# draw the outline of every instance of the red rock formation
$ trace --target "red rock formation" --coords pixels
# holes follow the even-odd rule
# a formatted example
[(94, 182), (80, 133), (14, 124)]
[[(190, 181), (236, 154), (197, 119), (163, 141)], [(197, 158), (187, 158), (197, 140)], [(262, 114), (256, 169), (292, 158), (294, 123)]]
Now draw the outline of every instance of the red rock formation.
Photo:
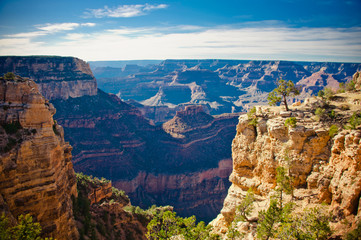
[(65, 239), (77, 239), (78, 234), (73, 217), (71, 195), (77, 196), (75, 176), (72, 163), (71, 146), (64, 141), (62, 128), (54, 122), (52, 117), (56, 110), (47, 102), (39, 92), (37, 86), (33, 81), (17, 78), (13, 80), (0, 79), (0, 140), (0, 193), (3, 207), (8, 208), (8, 213), (17, 219), (17, 215), (29, 213), (34, 216), (36, 221), (40, 222), (44, 234), (60, 240)]
[(104, 184), (97, 187), (93, 189), (89, 192), (88, 197), (90, 200), (90, 204), (94, 204), (98, 203), (107, 198), (110, 198), (112, 195), (112, 186), (111, 182), (108, 182)]

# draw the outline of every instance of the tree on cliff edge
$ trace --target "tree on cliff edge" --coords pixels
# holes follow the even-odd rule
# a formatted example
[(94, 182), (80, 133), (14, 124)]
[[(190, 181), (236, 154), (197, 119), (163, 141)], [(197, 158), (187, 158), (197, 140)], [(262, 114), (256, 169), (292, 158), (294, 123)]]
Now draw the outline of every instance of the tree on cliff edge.
[(288, 111), (289, 110), (287, 102), (287, 97), (292, 96), (299, 95), (299, 91), (296, 87), (292, 81), (288, 81), (281, 79), (277, 81), (277, 87), (273, 91), (269, 93), (268, 97), (269, 105), (273, 106), (281, 102), (285, 105), (286, 111)]

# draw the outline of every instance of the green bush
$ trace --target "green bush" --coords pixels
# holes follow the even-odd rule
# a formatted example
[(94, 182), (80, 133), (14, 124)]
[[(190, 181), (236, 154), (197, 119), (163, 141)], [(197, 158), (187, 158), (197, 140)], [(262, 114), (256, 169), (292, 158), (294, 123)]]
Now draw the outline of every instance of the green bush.
[[(0, 239), (3, 240), (42, 240), (44, 239), (39, 237), (41, 234), (42, 230), (40, 224), (37, 222), (33, 222), (33, 218), (30, 214), (22, 215), (19, 216), (17, 225), (13, 226), (10, 226), (8, 218), (3, 214), (0, 217)], [(45, 238), (45, 240), (50, 240), (53, 238)]]
[(335, 119), (337, 116), (337, 115), (334, 110), (330, 110), (332, 111), (328, 114), (331, 119)]
[(159, 239), (170, 239), (172, 236), (181, 235), (186, 239), (217, 239), (217, 236), (211, 234), (211, 225), (206, 226), (202, 221), (197, 224), (195, 216), (184, 218), (177, 216), (175, 212), (166, 211), (153, 217), (153, 219), (149, 223), (147, 227), (148, 231), (146, 235), (148, 239), (152, 240)]
[(328, 87), (324, 88), (325, 89), (319, 91), (318, 94), (318, 96), (322, 98), (324, 100), (329, 101), (333, 99), (335, 93), (334, 92), (331, 88), (327, 88)]
[(295, 128), (297, 123), (297, 119), (295, 117), (291, 117), (287, 119), (286, 119), (284, 124), (285, 124), (286, 127), (290, 127)]
[(15, 80), (16, 76), (13, 72), (9, 72), (5, 74), (4, 77), (5, 80)]
[(325, 114), (325, 109), (321, 108), (317, 108), (315, 111), (315, 113), (317, 121), (320, 121), (321, 119)]
[(346, 91), (354, 91), (355, 89), (355, 87), (356, 83), (352, 80), (346, 84)]
[(248, 111), (250, 112), (247, 112), (248, 120), (248, 124), (253, 126), (256, 127), (258, 123), (258, 119), (256, 115), (256, 107), (253, 107), (253, 108)]
[(359, 114), (355, 112), (354, 112), (350, 119), (348, 121), (348, 126), (347, 124), (345, 128), (348, 129), (357, 129), (355, 128), (361, 124), (361, 114)]
[(331, 125), (329, 131), (329, 135), (331, 138), (335, 136), (338, 132), (338, 127), (335, 125)]

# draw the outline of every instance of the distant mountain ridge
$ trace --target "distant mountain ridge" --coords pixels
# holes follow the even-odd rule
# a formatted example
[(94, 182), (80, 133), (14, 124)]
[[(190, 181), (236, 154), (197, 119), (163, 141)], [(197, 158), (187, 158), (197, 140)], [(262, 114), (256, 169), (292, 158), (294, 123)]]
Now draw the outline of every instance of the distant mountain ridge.
[[(132, 66), (121, 68), (114, 68), (110, 69), (97, 67), (92, 67), (100, 89), (116, 94), (124, 100), (134, 100), (144, 105), (141, 109), (147, 117), (155, 121), (165, 122), (174, 116), (177, 107), (192, 104), (201, 104), (210, 114), (218, 114), (244, 111), (255, 105), (267, 104), (267, 93), (274, 89), (276, 81), (281, 78), (292, 81), (303, 88), (302, 94), (296, 99), (289, 99), (295, 101), (315, 94), (326, 86), (337, 90), (339, 83), (350, 81), (354, 73), (361, 70), (361, 63), (296, 62), (286, 61), (225, 60), (207, 59), (209, 60), (165, 60), (158, 64), (153, 64), (146, 66)], [(154, 116), (155, 110), (149, 111), (149, 107), (162, 107), (164, 111), (164, 106), (168, 107), (169, 115)]]

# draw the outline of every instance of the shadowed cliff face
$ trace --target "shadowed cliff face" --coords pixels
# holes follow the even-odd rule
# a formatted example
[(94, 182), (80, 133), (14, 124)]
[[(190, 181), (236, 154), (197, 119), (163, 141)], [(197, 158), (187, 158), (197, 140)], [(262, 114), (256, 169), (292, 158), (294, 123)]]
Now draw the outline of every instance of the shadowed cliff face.
[(0, 57), (0, 76), (8, 72), (13, 72), (18, 75), (32, 79), (36, 82), (42, 95), (46, 98), (50, 100), (59, 98), (66, 99), (70, 97), (80, 97), (86, 95), (96, 95), (97, 91), (97, 84), (88, 64), (85, 62), (79, 59), (71, 57), (57, 57), (41, 56), (19, 57), (12, 56), (10, 57)]
[(22, 214), (30, 213), (41, 225), (44, 234), (58, 239), (77, 239), (78, 235), (72, 211), (71, 195), (77, 196), (75, 173), (72, 166), (71, 146), (64, 141), (62, 128), (54, 122), (52, 117), (55, 112), (54, 108), (39, 92), (36, 84), (32, 81), (19, 78), (12, 80), (5, 80), (1, 78), (0, 84), (0, 185), (1, 209), (7, 209), (8, 216), (12, 219)]
[[(169, 204), (175, 206), (175, 210), (182, 215), (192, 213), (188, 210), (196, 207), (198, 212), (204, 212), (204, 219), (210, 220), (221, 207), (221, 203), (226, 193), (225, 189), (229, 186), (228, 177), (231, 167), (230, 161), (226, 162), (218, 169), (219, 162), (224, 159), (229, 159), (231, 152), (230, 145), (235, 133), (236, 115), (222, 116), (215, 118), (203, 112), (201, 107), (180, 111), (177, 115), (175, 123), (184, 123), (184, 129), (179, 127), (178, 131), (174, 131), (174, 124), (168, 124), (167, 127), (155, 126), (143, 117), (137, 109), (121, 101), (114, 95), (110, 95), (99, 90), (97, 95), (65, 100), (54, 100), (53, 103), (58, 110), (56, 116), (57, 121), (64, 127), (66, 135), (74, 148), (73, 155), (75, 169), (94, 176), (105, 177), (112, 180), (115, 186), (126, 189), (134, 204), (146, 207), (153, 204), (164, 205)], [(168, 181), (176, 187), (161, 184), (155, 190), (149, 187), (160, 181)], [(212, 170), (218, 174), (208, 174), (208, 178), (196, 178), (197, 174)], [(187, 201), (187, 206), (183, 203), (187, 194), (193, 194), (192, 198)], [(211, 192), (213, 197), (208, 197)]]

